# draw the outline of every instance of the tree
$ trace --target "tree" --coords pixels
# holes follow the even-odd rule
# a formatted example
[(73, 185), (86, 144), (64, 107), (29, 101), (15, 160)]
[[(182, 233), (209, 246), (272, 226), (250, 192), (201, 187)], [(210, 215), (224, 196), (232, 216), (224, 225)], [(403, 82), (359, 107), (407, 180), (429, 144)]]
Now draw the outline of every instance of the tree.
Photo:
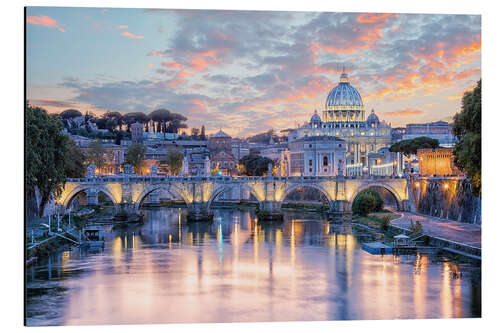
[(376, 203), (375, 204), (375, 199), (372, 194), (365, 192), (361, 192), (355, 199), (353, 203), (352, 208), (353, 213), (358, 215), (365, 216), (367, 215), (374, 210)]
[(417, 137), (417, 138), (405, 140), (400, 141), (392, 145), (389, 149), (389, 151), (394, 152), (400, 152), (408, 156), (412, 154), (416, 154), (418, 149), (430, 148), (434, 149), (439, 147), (439, 140), (426, 137)]
[(76, 143), (67, 137), (66, 136), (66, 141), (64, 158), (65, 170), (66, 177), (71, 178), (80, 178), (85, 177), (85, 156), (79, 147), (75, 144)]
[(203, 125), (202, 124), (200, 136), (200, 140), (206, 141), (205, 140), (207, 139), (206, 134), (205, 126)]
[(135, 173), (140, 174), (144, 174), (145, 160), (145, 156), (147, 148), (147, 147), (139, 143), (135, 143), (128, 146), (128, 147), (126, 159), (126, 163), (131, 165), (134, 167)]
[(200, 134), (200, 130), (197, 128), (191, 128), (191, 137), (192, 135), (193, 139), (197, 139), (198, 138)]
[(105, 128), (107, 128), (110, 132), (114, 132), (115, 129), (118, 125), (120, 132), (124, 123), (122, 113), (115, 111), (111, 111), (103, 114), (101, 118), (105, 120)]
[(465, 93), (462, 99), (461, 111), (454, 116), (453, 132), (459, 141), (455, 144), (453, 152), (455, 165), (462, 171), (466, 173), (472, 186), (473, 193), (477, 196), (481, 195), (481, 103), (481, 80), (479, 80), (475, 88), (471, 91)]
[(366, 189), (359, 193), (354, 200), (352, 206), (352, 212), (359, 215), (366, 216), (368, 213), (380, 211), (383, 209), (383, 200), (378, 192), (372, 189)]
[(247, 155), (240, 159), (238, 163), (240, 165), (239, 168), (244, 175), (251, 176), (262, 176), (267, 174), (268, 170), (268, 165), (270, 164), (274, 167), (274, 161), (268, 158), (258, 155)]
[(159, 164), (162, 165), (166, 165), (168, 169), (168, 172), (173, 175), (178, 175), (180, 172), (182, 168), (184, 156), (182, 152), (180, 150), (176, 149), (170, 149), (167, 153), (165, 159), (160, 161)]
[(106, 151), (103, 145), (101, 140), (94, 140), (89, 144), (89, 148), (86, 154), (86, 159), (88, 164), (94, 164), (98, 170), (102, 169), (106, 162)]
[(66, 110), (61, 112), (60, 115), (61, 118), (66, 120), (82, 116), (82, 113), (79, 111), (75, 109), (68, 109)]
[(44, 109), (37, 107), (33, 107), (28, 104), (26, 109), (25, 122), (26, 135), (25, 140), (25, 162), (26, 160), (25, 179), (28, 198), (34, 198), (37, 189), (40, 195), (40, 200), (37, 212), (38, 216), (42, 216), (45, 206), (50, 199), (59, 197), (66, 181), (65, 164), (65, 156), (67, 156), (67, 137), (61, 133), (62, 126), (61, 122), (56, 119), (56, 116), (50, 115)]
[(133, 123), (138, 122), (142, 124), (146, 124), (147, 123), (149, 119), (148, 115), (147, 115), (142, 112), (133, 112), (123, 115), (122, 120), (125, 125), (126, 125), (127, 129), (127, 131), (130, 131), (130, 127)]
[(154, 124), (156, 124), (156, 132), (169, 133), (177, 133), (180, 128), (187, 128), (187, 126), (184, 122), (188, 119), (187, 118), (177, 113), (173, 113), (166, 109), (159, 109), (154, 111), (149, 115)]

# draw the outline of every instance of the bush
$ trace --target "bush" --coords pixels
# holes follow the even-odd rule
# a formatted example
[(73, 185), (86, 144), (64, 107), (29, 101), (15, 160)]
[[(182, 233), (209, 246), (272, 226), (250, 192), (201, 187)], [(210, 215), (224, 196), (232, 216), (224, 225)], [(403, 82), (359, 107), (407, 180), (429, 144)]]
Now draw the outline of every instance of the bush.
[(383, 200), (378, 192), (372, 189), (363, 190), (359, 195), (357, 195), (353, 202), (352, 209), (353, 213), (363, 216), (365, 216), (370, 213), (380, 211), (383, 209)]
[(381, 225), (381, 229), (385, 231), (389, 229), (390, 223), (390, 218), (389, 216), (385, 216), (382, 218)]
[(369, 193), (360, 193), (355, 199), (353, 203), (353, 208), (352, 206), (353, 213), (363, 216), (365, 216), (369, 213), (373, 211), (374, 211), (376, 203), (374, 196)]
[(410, 227), (409, 227), (411, 235), (417, 235), (423, 233), (423, 227), (419, 221), (416, 221), (415, 225), (411, 219), (410, 223)]

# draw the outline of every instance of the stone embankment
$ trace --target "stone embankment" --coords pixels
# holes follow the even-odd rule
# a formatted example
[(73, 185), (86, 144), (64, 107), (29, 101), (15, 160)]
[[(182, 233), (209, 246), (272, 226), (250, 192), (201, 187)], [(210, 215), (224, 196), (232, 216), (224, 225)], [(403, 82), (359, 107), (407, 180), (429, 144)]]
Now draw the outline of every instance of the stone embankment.
[(463, 177), (450, 178), (430, 177), (412, 178), (409, 183), (409, 193), (410, 199), (413, 204), (415, 212), (422, 214), (444, 219), (454, 220), (460, 222), (481, 225), (481, 198), (473, 196), (471, 185), (467, 179)]

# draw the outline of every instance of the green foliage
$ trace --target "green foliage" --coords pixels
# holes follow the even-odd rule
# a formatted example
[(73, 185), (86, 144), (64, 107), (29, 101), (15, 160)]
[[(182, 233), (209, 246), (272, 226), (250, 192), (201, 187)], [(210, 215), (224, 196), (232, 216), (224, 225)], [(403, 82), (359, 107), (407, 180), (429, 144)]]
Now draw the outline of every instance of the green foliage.
[(368, 213), (381, 211), (383, 207), (383, 200), (378, 192), (372, 189), (366, 189), (359, 193), (356, 197), (353, 202), (352, 209), (353, 213), (363, 216), (366, 216)]
[(67, 148), (68, 142), (68, 138), (61, 133), (62, 125), (60, 121), (53, 115), (49, 115), (44, 109), (27, 105), (25, 120), (26, 131), (25, 144), (25, 158), (26, 162), (25, 177), (26, 185), (28, 193), (35, 193), (35, 188), (39, 189), (41, 199), (37, 214), (41, 217), (46, 204), (52, 196), (56, 198), (61, 194), (66, 178), (66, 168), (70, 169), (66, 163), (69, 161), (68, 153), (71, 149)]
[(65, 173), (68, 178), (80, 178), (85, 176), (85, 156), (79, 147), (70, 139), (66, 136), (65, 155)]
[(188, 119), (187, 118), (179, 114), (171, 112), (166, 109), (159, 109), (154, 111), (149, 115), (151, 119), (156, 126), (152, 126), (155, 130), (156, 128), (156, 132), (169, 133), (177, 133), (179, 129), (183, 128), (187, 128), (187, 126), (184, 122)]
[(430, 148), (434, 149), (439, 147), (439, 140), (426, 137), (417, 137), (417, 138), (405, 140), (400, 141), (392, 145), (389, 149), (392, 152), (400, 152), (408, 156), (412, 154), (416, 154), (418, 149)]
[(67, 109), (59, 114), (62, 119), (69, 119), (82, 116), (82, 114), (80, 111), (73, 109)]
[(375, 198), (370, 194), (365, 192), (361, 192), (355, 199), (353, 203), (352, 209), (353, 213), (363, 216), (365, 216), (369, 213), (373, 211), (374, 211), (375, 205)]
[(454, 116), (453, 132), (458, 139), (453, 152), (455, 165), (462, 171), (466, 173), (472, 185), (474, 195), (479, 196), (481, 193), (481, 106), (481, 79), (475, 88), (471, 91), (465, 93), (462, 99), (461, 111)]
[(98, 169), (102, 169), (106, 162), (106, 151), (101, 140), (94, 140), (89, 144), (89, 148), (87, 151), (86, 156), (86, 160), (88, 164), (94, 164)]
[(381, 223), (381, 229), (385, 231), (386, 229), (387, 231), (390, 225), (390, 220), (391, 222), (389, 215), (388, 217), (387, 215), (383, 217)]
[[(178, 175), (180, 172), (182, 168), (183, 160), (184, 156), (182, 152), (176, 149), (172, 149), (168, 151), (166, 156), (164, 160), (159, 161), (160, 169), (161, 171), (165, 171), (168, 172), (173, 175)], [(161, 170), (163, 164), (167, 166), (167, 170)]]
[(203, 125), (202, 124), (200, 136), (200, 140), (204, 140), (203, 141), (207, 139), (207, 137), (205, 131), (205, 126)]
[(268, 170), (268, 165), (271, 164), (274, 166), (274, 161), (268, 158), (258, 155), (247, 155), (240, 159), (239, 162), (241, 173), (248, 176), (262, 176), (267, 174)]
[(409, 230), (410, 228), (410, 233), (413, 235), (417, 235), (423, 233), (423, 228), (422, 224), (418, 221), (414, 224), (412, 220), (410, 222)]
[(139, 143), (134, 143), (129, 146), (127, 152), (126, 159), (126, 163), (131, 165), (134, 167), (135, 173), (139, 174), (143, 174), (144, 170), (145, 152), (146, 154), (147, 147)]

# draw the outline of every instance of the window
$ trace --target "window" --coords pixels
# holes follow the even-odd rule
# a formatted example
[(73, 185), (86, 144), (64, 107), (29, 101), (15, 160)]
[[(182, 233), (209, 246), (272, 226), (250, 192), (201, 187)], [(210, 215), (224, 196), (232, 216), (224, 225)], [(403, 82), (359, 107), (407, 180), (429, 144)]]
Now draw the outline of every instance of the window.
[(323, 166), (328, 166), (328, 158), (329, 157), (325, 156), (323, 158)]
[(309, 172), (312, 172), (312, 168), (309, 168)]
[(312, 166), (312, 160), (309, 160), (309, 166)]

